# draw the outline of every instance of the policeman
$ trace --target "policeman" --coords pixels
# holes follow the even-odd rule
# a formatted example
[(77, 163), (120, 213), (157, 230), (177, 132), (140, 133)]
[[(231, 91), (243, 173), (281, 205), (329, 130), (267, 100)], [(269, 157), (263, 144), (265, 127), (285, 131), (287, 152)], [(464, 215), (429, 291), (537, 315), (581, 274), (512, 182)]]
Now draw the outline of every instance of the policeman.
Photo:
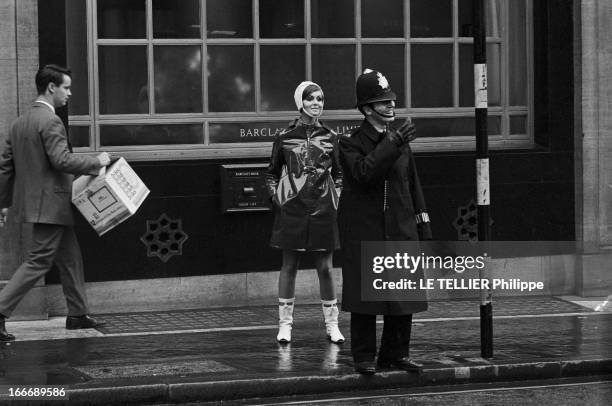
[[(423, 365), (409, 358), (409, 346), (413, 313), (427, 310), (427, 302), (424, 296), (412, 301), (400, 301), (383, 298), (387, 301), (364, 301), (361, 297), (361, 241), (412, 241), (431, 238), (429, 219), (413, 156), (408, 143), (416, 137), (415, 125), (408, 120), (396, 130), (389, 125), (395, 121), (395, 104), (396, 96), (384, 75), (378, 71), (367, 69), (358, 77), (356, 85), (357, 107), (365, 118), (360, 127), (352, 131), (349, 136), (341, 137), (339, 142), (340, 160), (344, 176), (344, 189), (339, 202), (338, 219), (341, 242), (343, 249), (343, 286), (342, 309), (351, 313), (351, 350), (357, 372), (364, 374), (374, 374), (377, 369), (394, 368), (411, 371), (420, 371)], [(376, 363), (376, 318), (378, 314), (384, 315), (384, 328)]]

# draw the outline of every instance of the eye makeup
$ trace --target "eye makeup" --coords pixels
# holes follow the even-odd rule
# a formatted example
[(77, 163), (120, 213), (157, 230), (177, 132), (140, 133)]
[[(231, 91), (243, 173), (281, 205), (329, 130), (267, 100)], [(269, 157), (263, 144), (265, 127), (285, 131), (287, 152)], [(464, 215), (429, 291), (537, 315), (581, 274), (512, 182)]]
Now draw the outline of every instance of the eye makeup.
[[(309, 101), (314, 101), (315, 99), (316, 98), (312, 95), (310, 95), (304, 100)], [(316, 100), (320, 102), (324, 101), (324, 98), (322, 96), (318, 96), (317, 95)]]

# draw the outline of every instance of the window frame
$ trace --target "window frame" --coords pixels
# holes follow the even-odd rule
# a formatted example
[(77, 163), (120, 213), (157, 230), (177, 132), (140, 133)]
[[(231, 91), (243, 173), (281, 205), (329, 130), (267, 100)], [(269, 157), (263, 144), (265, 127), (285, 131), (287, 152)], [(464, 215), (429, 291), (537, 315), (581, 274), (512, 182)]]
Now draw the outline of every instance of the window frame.
[[(274, 121), (287, 123), (297, 116), (296, 111), (261, 111), (260, 46), (265, 45), (305, 45), (305, 80), (312, 79), (312, 45), (350, 44), (355, 46), (355, 78), (362, 70), (362, 44), (403, 44), (405, 53), (404, 90), (407, 106), (411, 106), (411, 45), (416, 44), (452, 44), (453, 52), (453, 107), (435, 108), (422, 108), (404, 107), (396, 109), (398, 116), (409, 115), (414, 118), (437, 118), (474, 117), (474, 107), (459, 107), (459, 49), (461, 45), (474, 43), (472, 38), (459, 36), (458, 0), (451, 0), (453, 18), (452, 37), (426, 38), (410, 36), (410, 0), (403, 0), (404, 14), (404, 38), (361, 38), (361, 0), (354, 0), (355, 38), (313, 38), (311, 23), (311, 0), (304, 0), (304, 38), (278, 39), (259, 37), (259, 0), (252, 0), (253, 38), (206, 38), (206, 0), (200, 0), (200, 38), (153, 39), (153, 0), (145, 0), (146, 39), (97, 39), (97, 0), (87, 0), (87, 58), (89, 115), (69, 115), (70, 126), (89, 126), (90, 147), (75, 148), (76, 152), (89, 153), (102, 150), (119, 154), (133, 161), (197, 159), (236, 158), (267, 158), (271, 150), (271, 141), (261, 142), (210, 143), (209, 123), (269, 122)], [(160, 45), (199, 45), (202, 58), (202, 113), (155, 114), (154, 93), (149, 98), (150, 114), (100, 114), (98, 49), (106, 45), (141, 45), (147, 47), (147, 72), (149, 89), (154, 88), (154, 47)], [(488, 107), (489, 115), (501, 117), (501, 135), (489, 135), (489, 147), (493, 150), (534, 148), (534, 121), (533, 0), (525, 0), (526, 60), (527, 106), (510, 106), (508, 61), (509, 57), (508, 36), (510, 0), (499, 0), (502, 7), (500, 37), (487, 37), (487, 44), (496, 43), (500, 46), (501, 105)], [(208, 68), (205, 62), (208, 45), (249, 45), (253, 46), (254, 112), (210, 112), (208, 102)], [(100, 146), (100, 126), (112, 124), (202, 124), (204, 144)], [(417, 138), (411, 145), (414, 152), (475, 151), (475, 136), (452, 136), (443, 138), (431, 137)], [(355, 109), (325, 110), (322, 120), (362, 120), (362, 115)], [(526, 116), (527, 134), (510, 134), (510, 116)]]

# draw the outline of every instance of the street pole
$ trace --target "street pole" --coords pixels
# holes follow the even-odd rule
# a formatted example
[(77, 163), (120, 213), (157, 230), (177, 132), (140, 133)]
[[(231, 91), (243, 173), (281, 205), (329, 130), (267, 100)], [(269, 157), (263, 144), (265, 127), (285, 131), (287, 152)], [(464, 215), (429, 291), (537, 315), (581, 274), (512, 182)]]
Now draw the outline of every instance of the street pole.
[[(473, 0), (473, 38), (474, 70), (475, 102), (476, 152), (476, 165), (477, 179), (476, 183), (477, 197), (478, 239), (485, 242), (482, 246), (487, 247), (490, 240), (490, 191), (487, 120), (488, 110), (487, 82), (486, 47), (486, 33), (485, 0)], [(493, 330), (492, 307), (492, 293), (490, 289), (481, 289), (480, 297), (481, 357), (486, 358), (493, 358)], [(487, 266), (478, 272), (481, 279), (490, 279), (488, 275), (490, 270), (489, 261), (487, 261)], [(486, 252), (491, 252), (487, 248)]]

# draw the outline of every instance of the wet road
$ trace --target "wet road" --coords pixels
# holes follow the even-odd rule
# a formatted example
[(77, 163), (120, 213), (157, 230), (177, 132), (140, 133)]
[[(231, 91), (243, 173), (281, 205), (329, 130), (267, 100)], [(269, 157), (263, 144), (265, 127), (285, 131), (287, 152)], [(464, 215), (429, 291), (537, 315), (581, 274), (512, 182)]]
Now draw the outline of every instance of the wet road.
[(466, 406), (494, 405), (515, 406), (547, 405), (568, 406), (586, 405), (593, 406), (607, 406), (612, 396), (612, 380), (599, 380), (594, 382), (578, 382), (570, 383), (539, 381), (522, 382), (508, 387), (501, 385), (482, 385), (476, 388), (464, 388), (458, 387), (433, 389), (416, 391), (386, 391), (386, 393), (356, 393), (345, 396), (340, 396), (315, 399), (311, 397), (307, 399), (284, 399), (273, 402), (245, 402), (228, 404), (225, 406), (241, 406), (245, 405), (256, 406), (288, 405), (297, 406), (400, 406), (428, 406), (443, 405)]

